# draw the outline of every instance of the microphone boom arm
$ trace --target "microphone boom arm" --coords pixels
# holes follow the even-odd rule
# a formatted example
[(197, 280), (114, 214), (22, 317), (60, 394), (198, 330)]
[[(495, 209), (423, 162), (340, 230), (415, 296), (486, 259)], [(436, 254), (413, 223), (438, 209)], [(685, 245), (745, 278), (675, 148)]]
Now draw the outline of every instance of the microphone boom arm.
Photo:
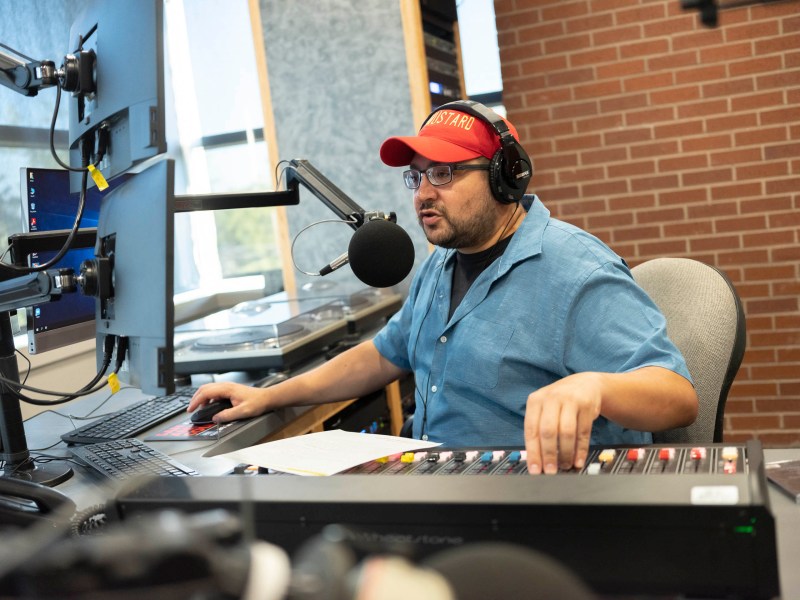
[(375, 218), (381, 218), (396, 222), (396, 216), (393, 211), (387, 215), (383, 213), (366, 211), (329, 180), (306, 160), (302, 159), (292, 159), (286, 169), (286, 189), (296, 189), (298, 182), (302, 184), (340, 218), (345, 221), (356, 231), (365, 221)]

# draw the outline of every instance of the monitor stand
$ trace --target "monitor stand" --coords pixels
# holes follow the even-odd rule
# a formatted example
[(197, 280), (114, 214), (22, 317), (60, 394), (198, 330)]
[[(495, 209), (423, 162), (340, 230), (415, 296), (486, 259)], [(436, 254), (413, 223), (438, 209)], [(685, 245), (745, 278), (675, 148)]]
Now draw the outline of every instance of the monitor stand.
[[(28, 450), (19, 399), (0, 381), (0, 460), (4, 461), (3, 478), (14, 478), (33, 482), (52, 487), (64, 482), (74, 474), (71, 466), (57, 463), (41, 465), (35, 463)], [(11, 324), (11, 313), (3, 310), (0, 314), (0, 375), (13, 382), (20, 382)]]

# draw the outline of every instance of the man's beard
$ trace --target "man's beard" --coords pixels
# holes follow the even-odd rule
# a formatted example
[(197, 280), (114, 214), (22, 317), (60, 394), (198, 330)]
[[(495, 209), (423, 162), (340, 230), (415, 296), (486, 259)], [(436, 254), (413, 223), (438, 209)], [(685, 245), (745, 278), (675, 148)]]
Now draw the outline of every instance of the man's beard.
[(484, 244), (492, 238), (496, 231), (496, 225), (493, 218), (493, 212), (489, 207), (484, 211), (476, 211), (466, 217), (457, 216), (452, 218), (445, 207), (436, 205), (431, 202), (422, 205), (421, 210), (427, 208), (435, 208), (440, 215), (440, 222), (435, 230), (430, 231), (422, 224), (422, 218), (418, 219), (429, 243), (443, 248), (454, 249), (478, 247)]

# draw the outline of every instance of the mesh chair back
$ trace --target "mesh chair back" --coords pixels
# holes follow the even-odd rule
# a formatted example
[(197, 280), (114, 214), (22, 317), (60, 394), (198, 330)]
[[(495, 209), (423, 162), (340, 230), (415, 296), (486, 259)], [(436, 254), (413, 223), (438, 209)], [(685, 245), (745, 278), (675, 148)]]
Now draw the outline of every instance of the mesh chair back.
[(698, 417), (691, 426), (654, 433), (654, 442), (659, 443), (706, 443), (722, 441), (724, 410), (728, 392), (741, 364), (746, 344), (745, 320), (741, 301), (729, 278), (720, 270), (695, 260), (684, 258), (658, 258), (643, 263), (631, 269), (634, 279), (648, 294), (666, 317), (668, 335), (683, 354), (694, 382), (700, 403)]

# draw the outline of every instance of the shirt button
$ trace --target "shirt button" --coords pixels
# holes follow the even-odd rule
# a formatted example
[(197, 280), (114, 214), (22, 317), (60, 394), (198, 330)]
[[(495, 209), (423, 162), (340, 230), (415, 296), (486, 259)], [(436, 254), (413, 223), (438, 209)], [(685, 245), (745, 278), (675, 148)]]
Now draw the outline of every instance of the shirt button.
[(441, 336), (440, 338), (440, 342), (442, 343), (446, 343), (447, 341), (447, 337), (445, 336)]
[(437, 392), (438, 388), (436, 385), (432, 385), (434, 386), (431, 386), (431, 390), (433, 393)]

